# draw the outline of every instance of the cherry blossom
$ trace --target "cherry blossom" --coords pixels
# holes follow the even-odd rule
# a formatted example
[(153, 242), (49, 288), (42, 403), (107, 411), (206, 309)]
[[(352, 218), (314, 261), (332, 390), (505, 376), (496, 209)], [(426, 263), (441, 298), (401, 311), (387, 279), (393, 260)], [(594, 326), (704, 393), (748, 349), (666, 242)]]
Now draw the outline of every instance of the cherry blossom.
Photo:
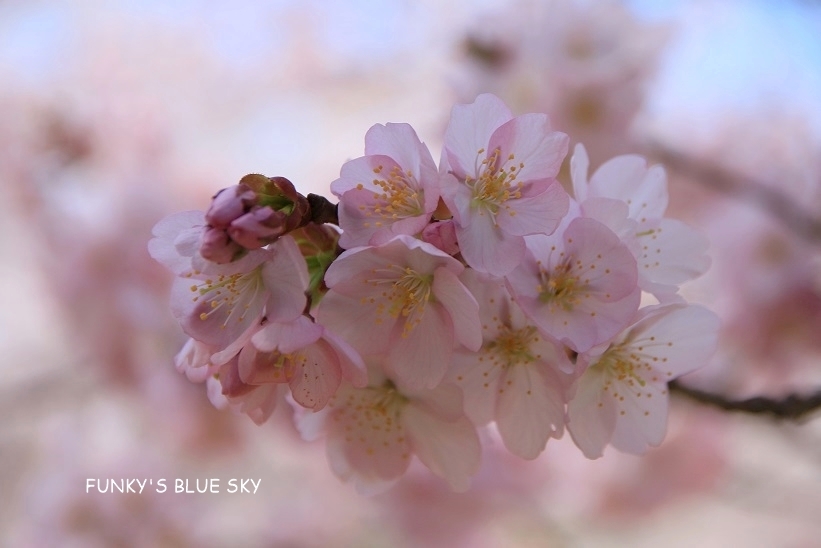
[(522, 264), (506, 277), (508, 286), (516, 302), (541, 331), (562, 342), (577, 352), (583, 352), (609, 339), (628, 325), (639, 305), (640, 291), (636, 284), (637, 276), (636, 261), (628, 249), (613, 232), (596, 220), (580, 217), (569, 222), (566, 228), (551, 236), (528, 236), (528, 252)]
[[(237, 413), (245, 414), (259, 425), (266, 422), (280, 403), (284, 401), (287, 390), (283, 384), (277, 383), (264, 383), (254, 384), (246, 382), (242, 379), (239, 369), (240, 354), (236, 354), (233, 358), (221, 366), (217, 374), (209, 379), (209, 395), (212, 402), (218, 408), (222, 407), (222, 401)], [(211, 394), (212, 389), (217, 393)]]
[(251, 345), (247, 345), (239, 352), (238, 373), (244, 383), (255, 385), (274, 383), (288, 383), (294, 400), (305, 408), (316, 410), (323, 408), (335, 393), (343, 378), (355, 386), (364, 386), (367, 381), (364, 364), (358, 354), (348, 344), (320, 325), (315, 323), (304, 315), (291, 322), (268, 322), (251, 337)]
[(668, 397), (667, 382), (702, 366), (715, 349), (719, 324), (717, 316), (705, 308), (696, 305), (666, 304), (642, 309), (633, 324), (612, 341), (578, 356), (578, 363), (587, 367), (577, 381), (574, 394), (568, 405), (568, 428), (574, 441), (588, 458), (597, 458), (601, 456), (606, 445), (611, 444), (619, 451), (641, 454), (650, 446), (658, 446), (662, 441), (666, 431)]
[[(190, 338), (175, 359), (176, 368), (194, 382), (205, 382), (212, 405), (245, 414), (258, 424), (266, 422), (285, 399), (295, 410), (293, 417), (305, 440), (326, 433), (326, 452), (332, 472), (366, 494), (381, 493), (405, 474), (414, 456), (456, 491), (466, 490), (480, 463), (479, 427), (514, 456), (533, 461), (567, 429), (586, 457), (599, 458), (608, 444), (624, 452), (639, 453), (662, 442), (666, 427), (667, 382), (702, 365), (714, 347), (718, 323), (711, 311), (686, 304), (678, 288), (708, 268), (704, 240), (682, 223), (665, 218), (668, 199), (665, 171), (632, 154), (605, 161), (588, 180), (587, 151), (579, 144), (570, 163), (574, 199), (555, 180), (567, 150), (568, 136), (552, 130), (546, 114), (516, 116), (494, 95), (480, 95), (473, 103), (453, 107), (438, 170), (426, 147), (409, 124), (373, 125), (366, 135), (365, 155), (345, 163), (331, 187), (340, 204), (300, 195), (286, 178), (249, 175), (239, 185), (216, 195), (208, 213), (188, 212), (170, 216), (156, 225), (149, 252), (173, 271), (172, 312)], [(662, 303), (639, 310), (643, 290)]]
[[(706, 271), (711, 261), (706, 254), (708, 244), (706, 238), (680, 221), (664, 217), (668, 202), (667, 178), (664, 169), (659, 165), (648, 167), (644, 157), (636, 155), (624, 155), (613, 158), (601, 165), (588, 180), (589, 161), (584, 146), (577, 143), (571, 162), (571, 172), (575, 197), (580, 201), (585, 214), (600, 220), (616, 231), (630, 247), (639, 264), (639, 286), (663, 300), (676, 292), (680, 284), (698, 277)], [(635, 222), (629, 226), (622, 224), (617, 229), (607, 219), (613, 209), (612, 199), (627, 204), (628, 217)], [(602, 198), (606, 199), (607, 207), (601, 207)]]
[(407, 124), (390, 123), (386, 125), (374, 125), (366, 134), (365, 156), (350, 161), (343, 165), (339, 178), (331, 184), (331, 191), (340, 198), (339, 223), (343, 231), (339, 244), (346, 249), (357, 246), (383, 244), (398, 234), (413, 235), (421, 232), (428, 223), (439, 202), (438, 170), (427, 148), (419, 139), (412, 127)]
[(304, 291), (308, 288), (308, 274), (305, 261), (291, 236), (283, 237), (267, 248), (250, 251), (240, 259), (226, 264), (219, 264), (207, 261), (199, 254), (199, 240), (205, 229), (203, 213), (187, 212), (168, 217), (157, 224), (154, 231), (155, 237), (149, 243), (149, 250), (154, 258), (172, 269), (177, 275), (172, 288), (172, 311), (186, 333), (194, 339), (223, 350), (260, 320), (264, 313), (271, 321), (296, 319), (303, 312), (307, 301)]
[(297, 424), (305, 440), (315, 439), (323, 432), (327, 433), (326, 446), (329, 464), (336, 475), (345, 481), (352, 480), (360, 494), (373, 494), (384, 491), (405, 473), (414, 454), (435, 474), (445, 479), (455, 491), (466, 491), (470, 484), (470, 478), (479, 468), (481, 447), (475, 427), (463, 413), (461, 391), (452, 383), (442, 383), (435, 388), (416, 391), (382, 374), (378, 368), (371, 367), (368, 387), (358, 389), (344, 382), (325, 410), (315, 413), (300, 413)]
[(495, 419), (504, 444), (511, 452), (523, 458), (534, 459), (541, 453), (550, 437), (561, 437), (563, 432), (565, 396), (562, 375), (573, 367), (560, 347), (539, 332), (513, 301), (503, 284), (496, 280), (483, 279), (473, 271), (468, 271), (462, 279), (480, 303), (484, 343), (479, 352), (457, 351), (454, 355), (454, 365), (450, 377), (463, 389), (467, 414), (479, 426)]
[(453, 215), (456, 235), (463, 258), (473, 268), (499, 276), (509, 273), (521, 260), (525, 252), (524, 235), (552, 232), (568, 210), (568, 196), (554, 179), (567, 152), (568, 136), (552, 130), (547, 115), (531, 114), (515, 117), (499, 98), (489, 94), (482, 94), (472, 104), (454, 106), (445, 135), (445, 142), (440, 165), (442, 196)]
[(381, 355), (386, 368), (411, 388), (434, 387), (442, 380), (449, 365), (453, 347), (459, 344), (476, 351), (481, 345), (481, 330), (478, 318), (478, 304), (458, 278), (465, 268), (460, 262), (431, 245), (401, 234), (383, 246), (354, 248), (340, 255), (327, 271), (325, 282), (330, 289), (317, 308), (317, 322), (328, 327), (364, 355)]

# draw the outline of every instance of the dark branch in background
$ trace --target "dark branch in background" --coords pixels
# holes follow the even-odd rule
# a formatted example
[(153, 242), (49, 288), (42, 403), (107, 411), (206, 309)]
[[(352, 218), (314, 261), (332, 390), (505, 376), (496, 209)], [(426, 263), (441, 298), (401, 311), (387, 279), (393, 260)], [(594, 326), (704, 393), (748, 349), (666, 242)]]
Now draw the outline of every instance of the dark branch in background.
[(701, 160), (673, 150), (657, 143), (650, 143), (648, 152), (657, 159), (668, 169), (681, 174), (703, 185), (724, 193), (745, 199), (755, 204), (781, 221), (788, 228), (802, 238), (812, 243), (821, 244), (821, 218), (817, 217), (783, 193), (769, 185), (743, 177), (719, 166), (707, 164)]
[[(667, 168), (691, 179), (700, 184), (726, 194), (746, 200), (756, 205), (780, 221), (798, 236), (812, 243), (821, 244), (821, 218), (817, 217), (774, 187), (742, 176), (729, 170), (673, 150), (658, 143), (650, 143), (649, 152)], [(677, 381), (672, 381), (669, 385), (670, 391), (696, 401), (727, 411), (769, 415), (777, 419), (798, 420), (821, 408), (821, 390), (805, 396), (792, 394), (780, 399), (760, 396), (741, 400), (737, 400), (686, 386)]]
[(755, 414), (766, 414), (778, 419), (798, 420), (821, 408), (821, 391), (805, 396), (792, 394), (780, 399), (759, 396), (741, 400), (734, 400), (718, 395), (682, 385), (679, 381), (675, 380), (669, 383), (669, 388), (671, 392), (680, 394), (698, 402), (710, 405), (728, 411), (734, 411)]

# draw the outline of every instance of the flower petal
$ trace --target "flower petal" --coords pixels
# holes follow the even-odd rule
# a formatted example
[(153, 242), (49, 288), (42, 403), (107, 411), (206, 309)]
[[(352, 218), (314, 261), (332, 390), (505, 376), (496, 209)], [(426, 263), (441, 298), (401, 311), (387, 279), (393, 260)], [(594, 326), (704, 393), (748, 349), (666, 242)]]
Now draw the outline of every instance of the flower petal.
[(323, 340), (319, 341), (304, 348), (293, 357), (294, 374), (290, 382), (290, 386), (293, 398), (297, 403), (309, 409), (318, 410), (322, 409), (334, 395), (340, 385), (342, 374), (337, 355), (331, 346)]
[(480, 149), (487, 150), (490, 137), (497, 128), (512, 118), (512, 113), (504, 103), (496, 96), (489, 94), (480, 94), (472, 104), (454, 106), (451, 112), (451, 117), (445, 133), (443, 154), (447, 154), (448, 164), (451, 170), (461, 179), (467, 174), (475, 178), (478, 165), (477, 156)]
[(500, 230), (488, 212), (472, 215), (472, 221), (469, 228), (456, 227), (456, 233), (462, 255), (466, 262), (474, 269), (497, 276), (503, 276), (511, 272), (522, 260), (525, 250), (525, 243), (523, 237), (510, 235)]
[(440, 383), (448, 368), (453, 348), (453, 325), (447, 313), (440, 305), (429, 303), (421, 316), (418, 324), (407, 333), (403, 331), (403, 322), (399, 322), (393, 332), (386, 365), (389, 371), (393, 372), (403, 384), (413, 391), (423, 387), (432, 388)]
[(461, 418), (455, 421), (443, 421), (422, 407), (412, 403), (405, 410), (402, 419), (409, 436), (412, 440), (413, 449), (421, 461), (433, 472), (446, 480), (456, 492), (465, 492), (470, 487), (470, 477), (477, 472), (480, 462), (481, 447), (475, 428), (467, 418)]
[(575, 394), (568, 404), (568, 419), (567, 426), (573, 440), (587, 458), (594, 459), (601, 457), (605, 447), (611, 440), (616, 424), (617, 413), (615, 401), (605, 390), (605, 373), (595, 369), (588, 369), (578, 381)]
[(435, 269), (432, 291), (437, 300), (450, 316), (456, 340), (470, 350), (478, 350), (482, 344), (482, 331), (479, 316), (479, 305), (475, 299), (454, 273), (443, 267)]

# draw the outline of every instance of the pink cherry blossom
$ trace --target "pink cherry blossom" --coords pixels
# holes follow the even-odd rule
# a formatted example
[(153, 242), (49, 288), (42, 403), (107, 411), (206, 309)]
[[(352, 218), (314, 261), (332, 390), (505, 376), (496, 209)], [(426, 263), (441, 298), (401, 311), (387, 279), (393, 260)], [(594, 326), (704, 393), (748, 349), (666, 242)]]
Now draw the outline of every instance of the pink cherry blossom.
[(210, 376), (216, 373), (220, 366), (212, 364), (211, 357), (214, 352), (214, 348), (191, 338), (189, 338), (176, 356), (174, 361), (177, 371), (184, 374), (192, 382), (199, 383), (203, 382)]
[(430, 220), (439, 200), (438, 174), (436, 166), (427, 147), (421, 142), (412, 127), (407, 124), (390, 123), (384, 126), (379, 124), (372, 126), (366, 135), (365, 156), (347, 162), (341, 169), (340, 178), (331, 184), (331, 191), (340, 198), (339, 211), (339, 223), (343, 231), (339, 245), (347, 249), (357, 246), (383, 244), (398, 234), (415, 235), (421, 232)]
[(454, 355), (454, 367), (449, 376), (463, 389), (467, 414), (478, 425), (495, 420), (505, 446), (513, 453), (523, 458), (534, 459), (543, 451), (549, 438), (560, 438), (563, 432), (565, 395), (561, 374), (572, 370), (572, 366), (561, 348), (539, 332), (513, 301), (503, 284), (497, 280), (484, 279), (473, 271), (468, 271), (462, 279), (480, 304), (484, 343), (479, 352), (457, 351)]
[(568, 428), (574, 441), (589, 459), (602, 456), (605, 445), (610, 444), (622, 452), (641, 454), (650, 446), (657, 446), (662, 442), (666, 431), (668, 397), (667, 382), (703, 366), (716, 347), (719, 320), (713, 313), (697, 305), (665, 304), (646, 308), (641, 310), (633, 324), (610, 343), (578, 356), (579, 364), (586, 364), (586, 369), (577, 381), (574, 395), (568, 405)]
[(307, 266), (297, 246), (290, 236), (283, 237), (266, 249), (252, 250), (243, 258), (227, 264), (217, 264), (204, 260), (199, 253), (198, 239), (203, 233), (204, 225), (200, 224), (201, 212), (189, 212), (164, 219), (155, 228), (155, 238), (149, 242), (149, 250), (154, 258), (173, 269), (178, 276), (172, 287), (172, 311), (188, 335), (201, 342), (214, 347), (216, 351), (223, 350), (259, 321), (264, 314), (271, 321), (294, 319), (302, 314), (307, 302), (305, 294), (308, 284)]
[(499, 276), (509, 273), (521, 260), (525, 252), (524, 235), (540, 233), (550, 234), (568, 210), (568, 196), (553, 178), (557, 175), (568, 146), (568, 136), (552, 130), (547, 116), (543, 114), (528, 114), (514, 118), (502, 101), (493, 95), (482, 94), (472, 104), (454, 106), (447, 130), (440, 168), (443, 199), (452, 212), (456, 227), (456, 236), (464, 259), (472, 268)]
[(629, 250), (611, 230), (595, 220), (578, 216), (552, 236), (528, 236), (528, 252), (522, 264), (506, 277), (508, 286), (517, 303), (541, 331), (560, 341), (579, 353), (611, 338), (628, 325), (639, 306), (640, 291), (637, 285), (637, 263)]
[[(577, 143), (571, 162), (571, 172), (575, 196), (580, 202), (585, 214), (603, 222), (617, 233), (628, 245), (639, 263), (639, 287), (662, 299), (676, 293), (680, 284), (698, 277), (706, 271), (711, 262), (706, 253), (708, 245), (706, 238), (682, 222), (664, 217), (668, 202), (667, 178), (664, 169), (659, 165), (648, 167), (644, 157), (636, 155), (624, 155), (613, 158), (601, 165), (588, 180), (589, 160), (584, 146)], [(627, 205), (629, 218), (635, 222), (632, 226), (616, 228), (606, 219), (612, 215), (612, 201), (621, 201)], [(603, 199), (609, 199), (611, 204), (607, 209), (598, 204)]]
[(294, 400), (304, 407), (315, 410), (323, 408), (335, 393), (343, 378), (355, 386), (364, 386), (367, 381), (364, 364), (358, 354), (349, 345), (322, 326), (313, 322), (307, 316), (302, 316), (291, 322), (268, 322), (251, 337), (252, 345), (246, 345), (239, 353), (238, 371), (242, 382), (252, 385), (275, 383), (288, 383)]
[(399, 235), (384, 246), (356, 248), (343, 253), (327, 270), (325, 281), (329, 289), (317, 309), (317, 319), (364, 355), (381, 355), (386, 368), (411, 388), (434, 387), (442, 380), (449, 365), (454, 346), (460, 344), (475, 351), (482, 345), (477, 302), (457, 277), (465, 270), (460, 262), (431, 245), (408, 236)]
[(335, 474), (345, 481), (352, 480), (360, 494), (375, 494), (388, 488), (405, 473), (414, 454), (435, 474), (445, 479), (454, 491), (468, 490), (471, 476), (479, 469), (481, 447), (475, 427), (463, 413), (461, 391), (453, 384), (443, 383), (432, 389), (416, 391), (385, 377), (377, 367), (371, 367), (369, 386), (357, 389), (344, 382), (327, 408), (317, 413), (298, 414), (298, 426), (305, 439), (314, 439), (323, 431), (327, 433), (327, 452), (329, 463)]
[[(253, 384), (243, 381), (239, 371), (240, 354), (238, 354), (221, 366), (217, 376), (209, 378), (209, 397), (216, 408), (221, 408), (224, 400), (233, 411), (247, 415), (258, 425), (265, 423), (273, 413), (278, 405), (284, 400), (287, 390), (283, 384), (275, 383)], [(212, 390), (216, 391), (218, 387), (220, 392), (212, 394)]]

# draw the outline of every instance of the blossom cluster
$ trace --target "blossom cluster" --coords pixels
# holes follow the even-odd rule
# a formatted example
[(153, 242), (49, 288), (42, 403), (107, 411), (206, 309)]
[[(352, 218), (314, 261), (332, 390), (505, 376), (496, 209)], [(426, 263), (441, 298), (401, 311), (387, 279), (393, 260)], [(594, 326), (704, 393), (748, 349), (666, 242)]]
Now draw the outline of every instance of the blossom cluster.
[(293, 405), (296, 424), (305, 440), (325, 436), (331, 470), (366, 494), (386, 489), (406, 472), (413, 455), (456, 490), (466, 490), (482, 459), (479, 429), (494, 424), (507, 450), (527, 460), (540, 456), (549, 439), (562, 437), (565, 428), (586, 457), (598, 458), (607, 445), (636, 454), (661, 443), (667, 426), (667, 382), (704, 364), (715, 346), (719, 320), (708, 309), (687, 303), (679, 294), (680, 285), (702, 274), (709, 265), (706, 240), (687, 225), (664, 216), (668, 199), (665, 171), (632, 154), (612, 158), (590, 175), (585, 147), (577, 144), (569, 161), (573, 196), (556, 180), (569, 148), (569, 136), (553, 130), (546, 114), (514, 115), (499, 98), (485, 93), (472, 103), (453, 107), (439, 164), (409, 124), (374, 125), (365, 136), (365, 155), (345, 163), (330, 189), (338, 199), (338, 224), (320, 223), (306, 200), (282, 177), (245, 176), (238, 186), (220, 191), (207, 212), (180, 212), (157, 223), (149, 248), (153, 257), (175, 272), (171, 310), (190, 339), (176, 358), (176, 367), (193, 381), (206, 381), (211, 402), (249, 415), (257, 424), (266, 421), (278, 405)]

